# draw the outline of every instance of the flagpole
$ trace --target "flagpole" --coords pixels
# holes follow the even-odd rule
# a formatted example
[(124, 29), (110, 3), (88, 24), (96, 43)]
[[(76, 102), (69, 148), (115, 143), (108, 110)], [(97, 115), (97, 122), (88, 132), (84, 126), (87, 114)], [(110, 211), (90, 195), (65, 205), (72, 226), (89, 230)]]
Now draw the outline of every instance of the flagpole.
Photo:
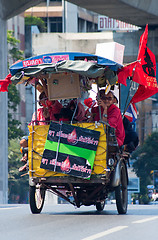
[[(131, 87), (132, 86), (132, 81), (130, 82), (130, 88), (129, 88), (128, 95), (127, 95), (126, 103), (125, 103), (125, 108), (124, 108), (123, 117), (124, 117), (125, 112), (126, 112), (130, 104), (130, 101), (129, 104), (127, 105), (127, 102), (129, 98)], [(126, 107), (127, 106), (127, 107)]]
[(124, 65), (123, 67), (126, 67), (130, 65), (138, 62), (140, 60), (135, 60), (137, 61), (134, 61), (130, 63)]
[[(99, 115), (100, 121), (102, 119), (101, 112), (101, 106), (98, 106), (99, 110)], [(97, 84), (98, 97), (100, 100), (100, 95), (98, 83)]]

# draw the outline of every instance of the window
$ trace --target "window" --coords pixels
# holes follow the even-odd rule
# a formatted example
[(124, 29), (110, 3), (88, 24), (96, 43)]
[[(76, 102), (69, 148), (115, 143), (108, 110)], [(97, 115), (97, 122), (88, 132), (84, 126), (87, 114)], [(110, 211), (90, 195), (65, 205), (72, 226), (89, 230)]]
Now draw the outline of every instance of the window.
[[(62, 17), (50, 17), (49, 20), (49, 26), (50, 32), (62, 32)], [(42, 18), (46, 25), (47, 28), (47, 18)]]
[(52, 17), (49, 19), (50, 23), (50, 32), (62, 32), (62, 18), (60, 17)]

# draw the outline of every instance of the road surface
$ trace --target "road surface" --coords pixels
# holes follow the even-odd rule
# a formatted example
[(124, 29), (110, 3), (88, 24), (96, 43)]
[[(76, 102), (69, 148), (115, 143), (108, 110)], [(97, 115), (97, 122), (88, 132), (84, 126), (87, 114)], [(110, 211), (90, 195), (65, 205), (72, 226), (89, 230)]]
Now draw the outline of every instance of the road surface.
[(76, 209), (69, 204), (60, 204), (58, 205), (46, 205), (40, 214), (31, 214), (29, 205), (0, 205), (0, 240), (42, 240), (46, 239), (57, 240), (97, 240), (95, 239), (104, 240), (102, 239), (111, 240), (143, 240), (148, 240), (152, 238), (157, 238), (158, 222), (158, 205), (128, 205), (128, 213), (125, 215), (118, 215), (115, 204), (106, 205), (104, 210), (100, 214), (96, 211), (94, 206), (86, 207), (81, 207), (80, 209)]

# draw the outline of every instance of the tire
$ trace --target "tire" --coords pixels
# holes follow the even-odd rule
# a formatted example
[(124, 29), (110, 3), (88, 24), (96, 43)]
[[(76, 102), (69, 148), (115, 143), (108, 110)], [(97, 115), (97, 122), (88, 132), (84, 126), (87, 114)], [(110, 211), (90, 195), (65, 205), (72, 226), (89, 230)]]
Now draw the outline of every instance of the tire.
[(119, 214), (126, 214), (127, 210), (128, 201), (128, 197), (127, 182), (127, 176), (126, 167), (124, 163), (122, 161), (121, 166), (121, 170), (120, 168), (121, 173), (120, 180), (120, 185), (115, 188), (115, 194), (117, 210)]
[(101, 210), (102, 212), (105, 206), (105, 200), (104, 200), (100, 202), (98, 202), (96, 203), (96, 207), (97, 211), (99, 211), (100, 212)]
[(45, 198), (45, 194), (46, 190), (44, 188), (43, 189), (39, 183), (38, 185), (34, 186), (29, 186), (29, 199), (31, 212), (34, 214), (39, 214), (42, 210), (44, 203)]

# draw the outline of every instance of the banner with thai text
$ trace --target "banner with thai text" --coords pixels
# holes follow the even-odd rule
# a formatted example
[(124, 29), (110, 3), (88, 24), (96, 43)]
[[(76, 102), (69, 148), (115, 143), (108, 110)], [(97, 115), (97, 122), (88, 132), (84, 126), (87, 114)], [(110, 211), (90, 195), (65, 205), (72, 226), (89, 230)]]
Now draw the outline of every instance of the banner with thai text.
[(73, 176), (88, 179), (90, 178), (93, 167), (95, 157), (97, 148), (99, 142), (100, 132), (71, 125), (60, 123), (51, 122), (49, 129), (44, 151), (40, 167), (46, 169), (51, 170), (57, 172), (68, 174)]

